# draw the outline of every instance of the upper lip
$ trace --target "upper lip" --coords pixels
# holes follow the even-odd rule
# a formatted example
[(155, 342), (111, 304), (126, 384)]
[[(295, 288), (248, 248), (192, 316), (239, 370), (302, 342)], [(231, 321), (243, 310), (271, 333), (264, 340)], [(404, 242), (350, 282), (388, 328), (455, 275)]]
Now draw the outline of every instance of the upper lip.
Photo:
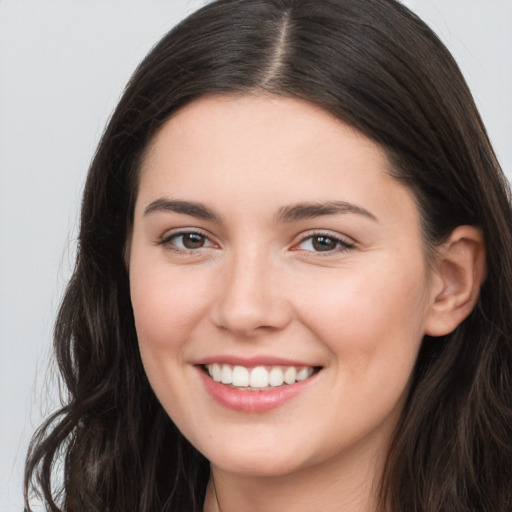
[(194, 363), (198, 365), (221, 364), (229, 364), (235, 366), (253, 367), (260, 366), (284, 366), (307, 367), (317, 367), (321, 365), (308, 362), (273, 356), (263, 356), (241, 357), (230, 355), (216, 355), (202, 358)]

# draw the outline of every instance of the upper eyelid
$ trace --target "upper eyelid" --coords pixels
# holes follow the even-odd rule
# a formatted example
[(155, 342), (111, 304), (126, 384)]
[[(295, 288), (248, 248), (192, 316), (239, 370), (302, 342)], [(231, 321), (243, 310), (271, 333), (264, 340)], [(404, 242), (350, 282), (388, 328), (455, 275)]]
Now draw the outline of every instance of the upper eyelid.
[(293, 243), (296, 244), (315, 236), (324, 236), (335, 239), (345, 244), (350, 245), (355, 245), (358, 243), (353, 238), (346, 235), (329, 230), (314, 229), (298, 235), (298, 241)]
[[(336, 240), (347, 246), (353, 246), (357, 245), (357, 241), (347, 235), (342, 234), (328, 229), (323, 229), (319, 228), (306, 231), (294, 236), (291, 246), (295, 246), (314, 236), (325, 236)], [(206, 238), (213, 244), (217, 245), (221, 245), (213, 234), (201, 228), (193, 227), (181, 227), (169, 230), (159, 237), (156, 243), (157, 245), (165, 243), (178, 236), (192, 233), (197, 234)]]
[[(318, 232), (303, 236), (298, 242), (294, 243), (290, 249), (291, 251), (301, 253), (302, 257), (316, 261), (320, 258), (334, 258), (344, 256), (349, 252), (357, 248), (357, 244), (351, 238), (340, 235), (333, 235), (324, 231)], [(332, 239), (336, 242), (336, 247), (325, 251), (319, 251), (312, 249), (299, 247), (309, 239), (316, 237), (320, 237), (325, 236)]]
[(175, 228), (167, 230), (159, 237), (159, 240), (169, 239), (176, 236), (188, 234), (197, 234), (205, 237), (211, 240), (214, 238), (213, 235), (203, 229), (199, 228), (191, 227), (186, 227), (182, 228)]
[(205, 237), (209, 241), (211, 245), (210, 245), (196, 249), (191, 249), (191, 251), (197, 251), (201, 249), (204, 249), (219, 245), (213, 236), (201, 229), (195, 228), (176, 228), (173, 230), (168, 230), (162, 235), (158, 237), (154, 244), (158, 246), (163, 246), (167, 244), (171, 243), (173, 238), (186, 235), (187, 234), (196, 234)]

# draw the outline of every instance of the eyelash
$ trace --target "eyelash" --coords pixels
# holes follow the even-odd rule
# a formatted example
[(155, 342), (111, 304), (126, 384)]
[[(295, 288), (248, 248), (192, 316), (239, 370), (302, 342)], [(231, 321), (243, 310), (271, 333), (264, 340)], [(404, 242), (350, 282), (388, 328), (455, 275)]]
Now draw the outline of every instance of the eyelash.
[[(164, 246), (168, 250), (181, 255), (190, 255), (197, 254), (198, 250), (202, 249), (205, 247), (210, 247), (215, 245), (210, 239), (207, 235), (197, 230), (190, 229), (172, 233), (162, 238), (162, 239), (156, 242), (156, 245)], [(196, 235), (202, 238), (205, 242), (209, 243), (208, 245), (199, 247), (194, 249), (184, 248), (177, 247), (173, 241), (177, 239), (187, 235)]]
[[(313, 253), (315, 256), (331, 256), (334, 254), (342, 254), (347, 252), (354, 248), (355, 244), (342, 237), (326, 232), (312, 232), (314, 233), (309, 233), (305, 236), (301, 238), (300, 242), (294, 246), (296, 251), (301, 250), (309, 256), (310, 258)], [(325, 238), (335, 243), (335, 248), (324, 251), (320, 251), (300, 249), (299, 246), (310, 239), (313, 245), (315, 237), (317, 239)]]
[[(299, 242), (293, 246), (292, 250), (297, 251), (301, 251), (309, 257), (315, 256), (330, 256), (334, 254), (342, 254), (354, 248), (355, 244), (350, 242), (343, 238), (327, 232), (312, 232), (301, 238)], [(181, 255), (188, 255), (197, 254), (199, 250), (217, 245), (210, 240), (209, 236), (197, 230), (189, 229), (170, 234), (157, 241), (156, 245), (166, 246), (166, 249)], [(187, 235), (196, 235), (202, 239), (207, 244), (196, 248), (183, 248), (177, 247), (173, 241)], [(315, 238), (319, 239), (323, 238), (335, 243), (335, 248), (324, 251), (316, 250), (300, 249), (300, 245), (309, 240), (313, 246)]]

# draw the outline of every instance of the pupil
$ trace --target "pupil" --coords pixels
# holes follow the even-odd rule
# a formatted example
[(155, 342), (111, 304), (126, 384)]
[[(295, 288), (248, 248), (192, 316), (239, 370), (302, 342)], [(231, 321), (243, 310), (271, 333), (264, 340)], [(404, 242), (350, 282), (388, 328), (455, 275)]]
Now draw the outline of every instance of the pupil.
[(336, 247), (337, 241), (329, 237), (323, 236), (314, 237), (312, 242), (313, 246), (316, 251), (327, 251), (334, 250)]
[(188, 233), (190, 234), (183, 235), (183, 245), (188, 249), (193, 249), (202, 247), (204, 244), (204, 236), (194, 233)]

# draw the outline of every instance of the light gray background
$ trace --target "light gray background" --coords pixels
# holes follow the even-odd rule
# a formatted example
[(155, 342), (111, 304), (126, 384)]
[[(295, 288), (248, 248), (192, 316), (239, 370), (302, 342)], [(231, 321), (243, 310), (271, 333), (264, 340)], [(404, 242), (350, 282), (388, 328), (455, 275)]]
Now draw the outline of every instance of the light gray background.
[[(105, 123), (133, 69), (154, 43), (181, 18), (207, 2), (202, 0), (0, 0), (0, 511), (6, 512), (22, 511), (21, 488), (23, 459), (30, 435), (43, 416), (54, 408), (57, 394), (54, 382), (45, 389), (52, 325), (62, 291), (69, 276), (74, 250), (80, 193), (88, 165)], [(512, 0), (403, 0), (437, 31), (457, 58), (473, 92), (504, 169), (512, 178)]]

